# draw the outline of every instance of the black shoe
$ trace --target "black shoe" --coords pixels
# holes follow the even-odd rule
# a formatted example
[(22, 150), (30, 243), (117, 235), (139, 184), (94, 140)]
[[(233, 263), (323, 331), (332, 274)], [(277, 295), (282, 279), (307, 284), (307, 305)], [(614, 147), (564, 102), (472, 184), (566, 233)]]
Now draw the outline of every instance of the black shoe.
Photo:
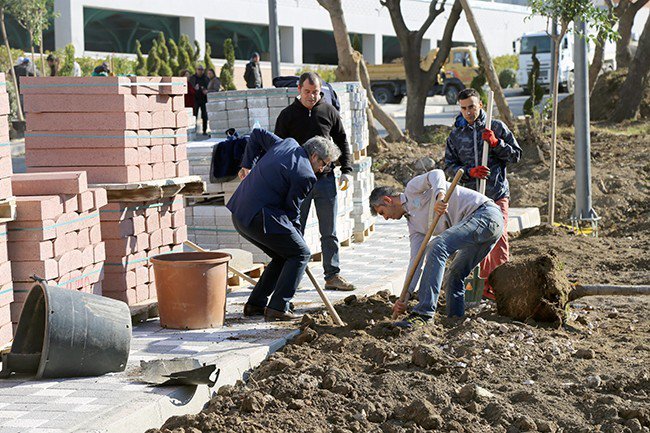
[(272, 309), (267, 307), (264, 312), (264, 317), (266, 322), (279, 321), (296, 321), (301, 319), (303, 315), (298, 315), (289, 310), (285, 312), (277, 310)]
[(246, 303), (243, 310), (243, 315), (246, 317), (259, 316), (263, 316), (264, 314), (265, 307), (261, 307)]

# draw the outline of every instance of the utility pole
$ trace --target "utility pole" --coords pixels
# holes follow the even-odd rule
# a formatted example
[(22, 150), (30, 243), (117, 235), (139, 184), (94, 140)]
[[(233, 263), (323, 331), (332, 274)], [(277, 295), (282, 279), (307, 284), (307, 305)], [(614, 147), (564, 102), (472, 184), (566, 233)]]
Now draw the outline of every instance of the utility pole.
[(572, 220), (573, 224), (577, 226), (584, 221), (589, 221), (597, 234), (597, 223), (599, 218), (592, 207), (591, 188), (590, 143), (590, 122), (588, 65), (587, 54), (586, 23), (576, 20), (574, 31), (575, 86), (574, 98), (575, 156), (576, 188), (576, 205)]
[(272, 77), (274, 78), (280, 76), (280, 46), (279, 29), (277, 15), (277, 0), (268, 0), (269, 14), (269, 30), (270, 52), (270, 58), (272, 69)]

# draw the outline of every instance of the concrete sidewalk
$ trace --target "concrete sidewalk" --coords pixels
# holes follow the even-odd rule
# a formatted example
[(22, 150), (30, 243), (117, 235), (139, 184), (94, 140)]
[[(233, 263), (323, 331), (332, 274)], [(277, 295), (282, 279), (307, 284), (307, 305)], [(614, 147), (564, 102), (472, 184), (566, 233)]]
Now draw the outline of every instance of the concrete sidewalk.
[[(134, 327), (129, 359), (126, 371), (99, 377), (34, 381), (25, 379), (0, 380), (0, 433), (127, 432), (143, 432), (148, 428), (159, 426), (172, 415), (199, 412), (219, 386), (234, 383), (298, 333), (297, 325), (269, 324), (260, 319), (243, 319), (242, 310), (250, 289), (242, 289), (228, 295), (226, 325), (217, 329), (186, 331), (162, 329), (156, 319)], [(341, 249), (341, 273), (359, 288), (352, 294), (363, 295), (387, 289), (396, 293), (400, 291), (408, 262), (408, 235), (405, 220), (394, 222), (377, 221), (375, 233), (365, 242)], [(137, 370), (141, 361), (192, 356), (203, 363), (216, 364), (221, 373), (215, 387), (210, 390), (207, 386), (154, 388), (137, 382)], [(299, 313), (322, 307), (322, 302), (306, 277), (294, 300)], [(318, 261), (309, 265), (317, 278), (322, 282), (322, 266)], [(347, 296), (351, 292), (328, 292), (328, 296), (335, 303)]]

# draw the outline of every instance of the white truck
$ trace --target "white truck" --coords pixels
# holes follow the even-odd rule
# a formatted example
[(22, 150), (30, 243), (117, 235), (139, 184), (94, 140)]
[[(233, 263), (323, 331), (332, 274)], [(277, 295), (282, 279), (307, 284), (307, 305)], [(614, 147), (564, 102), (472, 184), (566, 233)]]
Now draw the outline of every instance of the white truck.
[[(537, 58), (540, 63), (540, 74), (538, 83), (546, 89), (550, 88), (552, 73), (551, 63), (552, 53), (552, 41), (550, 36), (544, 31), (532, 33), (527, 33), (513, 43), (513, 49), (517, 52), (517, 41), (519, 46), (519, 68), (517, 72), (517, 83), (528, 94), (528, 77), (532, 67), (532, 57), (533, 47), (537, 47)], [(559, 86), (562, 92), (573, 93), (574, 85), (574, 34), (570, 31), (565, 35), (560, 44), (559, 57)], [(615, 46), (611, 43), (606, 43), (602, 70), (606, 71), (615, 69)], [(592, 60), (595, 46), (590, 42), (587, 47), (590, 60)]]

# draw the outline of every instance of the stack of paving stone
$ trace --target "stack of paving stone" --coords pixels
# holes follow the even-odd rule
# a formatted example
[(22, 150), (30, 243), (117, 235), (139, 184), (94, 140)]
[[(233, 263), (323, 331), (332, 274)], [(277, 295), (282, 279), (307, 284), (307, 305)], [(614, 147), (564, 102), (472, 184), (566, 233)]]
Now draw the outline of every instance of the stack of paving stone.
[(352, 163), (353, 170), (352, 174), (354, 187), (353, 208), (351, 215), (354, 222), (354, 226), (353, 230), (355, 242), (363, 242), (374, 230), (375, 217), (373, 217), (370, 211), (369, 202), (370, 195), (374, 187), (374, 174), (371, 170), (372, 162), (372, 158), (368, 156), (363, 156)]
[(153, 268), (149, 259), (159, 254), (182, 251), (182, 244), (187, 238), (187, 228), (185, 224), (185, 210), (182, 196), (178, 196), (154, 202), (110, 202), (101, 212), (102, 236), (106, 245), (106, 257), (103, 295), (123, 301), (130, 305), (144, 302), (156, 298), (156, 293)]
[(235, 91), (215, 92), (209, 93), (207, 106), (209, 125), (214, 137), (223, 138), (226, 129), (233, 128), (241, 134), (250, 132), (257, 122), (261, 128), (273, 131), (277, 118), (282, 110), (291, 103), (298, 93), (296, 88), (266, 88)]
[[(26, 79), (21, 85), (27, 114), (26, 163), (29, 171), (86, 170), (90, 182), (118, 189), (123, 184), (140, 184), (144, 182), (189, 176), (189, 166), (186, 149), (188, 118), (183, 96), (187, 90), (186, 78), (170, 77), (48, 77)], [(124, 301), (131, 305), (155, 299), (156, 293), (149, 258), (154, 255), (182, 249), (181, 245), (188, 238), (185, 223), (183, 198), (178, 196), (169, 199), (138, 202), (112, 200), (101, 213), (101, 230), (107, 246), (106, 275), (103, 290), (103, 295)]]
[(11, 318), (13, 323), (17, 324), (24, 301), (34, 282), (31, 277), (35, 275), (46, 280), (49, 284), (90, 293), (101, 294), (105, 255), (105, 246), (102, 240), (99, 210), (107, 204), (107, 194), (103, 188), (88, 188), (85, 171), (69, 172), (17, 174), (12, 175), (12, 188), (16, 197), (17, 215), (15, 221), (7, 223), (8, 241), (8, 254), (13, 278), (14, 300), (11, 305)]
[[(10, 112), (9, 101), (6, 87), (5, 74), (0, 72), (0, 203), (6, 213), (6, 220), (10, 220), (11, 209), (13, 205), (11, 182), (12, 169), (11, 156), (11, 150), (8, 129), (8, 116)], [(0, 223), (0, 349), (12, 340), (12, 328), (10, 310), (10, 304), (14, 298), (11, 274), (11, 267), (8, 256), (7, 247), (7, 228), (5, 223)]]
[(330, 84), (338, 96), (341, 107), (340, 110), (342, 120), (351, 148), (352, 152), (359, 153), (368, 147), (369, 135), (367, 119), (367, 111), (368, 103), (365, 90), (359, 82), (336, 82)]
[[(254, 262), (267, 262), (271, 259), (258, 248), (239, 235), (233, 225), (230, 212), (225, 205), (216, 205), (208, 201), (203, 203), (197, 203), (187, 208), (188, 239), (207, 249), (222, 249), (231, 248), (242, 249), (253, 253)], [(347, 191), (338, 191), (337, 198), (337, 235), (340, 243), (347, 243), (353, 236), (354, 223), (350, 216), (353, 206), (353, 188), (351, 184)], [(312, 205), (307, 221), (305, 231), (305, 240), (313, 255), (321, 252), (320, 235), (315, 207)], [(238, 185), (240, 182), (228, 182), (224, 185)], [(340, 176), (338, 168), (335, 175)]]
[(26, 114), (25, 161), (29, 172), (85, 170), (90, 183), (126, 183), (187, 176), (189, 172), (186, 150), (188, 120), (183, 95), (186, 91), (185, 78), (171, 78), (149, 77), (31, 77), (22, 77), (21, 86)]

